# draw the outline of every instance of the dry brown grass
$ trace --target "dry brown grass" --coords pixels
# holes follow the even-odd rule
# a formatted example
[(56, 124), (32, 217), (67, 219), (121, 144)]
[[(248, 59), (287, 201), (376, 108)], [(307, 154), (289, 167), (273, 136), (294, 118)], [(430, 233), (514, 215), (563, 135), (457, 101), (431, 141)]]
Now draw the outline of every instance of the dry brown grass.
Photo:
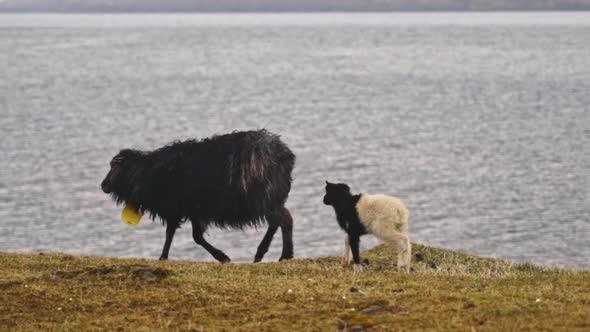
[(353, 276), (351, 267), (341, 267), (338, 258), (300, 259), (278, 263), (224, 265), (211, 263), (83, 257), (60, 254), (31, 255), (15, 254), (0, 254), (0, 330), (48, 330), (52, 331), (117, 330), (150, 331), (156, 330), (207, 331), (261, 330), (266, 331), (333, 331), (363, 329), (380, 331), (391, 330), (475, 330), (499, 331), (520, 330), (582, 331), (590, 329), (590, 273), (548, 268), (465, 255), (450, 251), (414, 244), (414, 269), (410, 275), (395, 270), (395, 253), (389, 247), (381, 246), (362, 254), (370, 261), (367, 271), (360, 276)]

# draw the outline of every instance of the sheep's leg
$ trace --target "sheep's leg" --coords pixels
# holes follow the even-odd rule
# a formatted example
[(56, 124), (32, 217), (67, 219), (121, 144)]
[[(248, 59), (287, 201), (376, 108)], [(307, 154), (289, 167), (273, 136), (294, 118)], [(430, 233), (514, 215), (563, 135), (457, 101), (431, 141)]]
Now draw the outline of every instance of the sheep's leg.
[(197, 244), (202, 246), (206, 250), (217, 260), (222, 263), (229, 263), (230, 261), (229, 257), (225, 255), (222, 251), (214, 247), (205, 240), (203, 236), (205, 229), (198, 222), (192, 221), (193, 237), (194, 240)]
[(387, 242), (392, 243), (396, 245), (398, 260), (397, 264), (399, 268), (404, 269), (408, 274), (410, 270), (411, 258), (411, 244), (409, 239), (406, 234), (395, 231), (392, 230), (382, 236), (383, 240)]
[(255, 257), (254, 262), (260, 262), (264, 256), (267, 252), (275, 234), (279, 226), (276, 222), (276, 220), (270, 217), (267, 217), (267, 222), (268, 220), (269, 225), (268, 229), (263, 239), (259, 245)]
[(283, 245), (282, 249), (282, 253), (279, 261), (285, 260), (293, 258), (293, 243), (292, 236), (293, 224), (293, 220), (289, 210), (283, 207), (274, 215), (275, 219), (276, 217), (281, 229)]
[(169, 251), (173, 238), (177, 228), (178, 228), (178, 224), (177, 223), (169, 222), (167, 220), (166, 225), (167, 223), (166, 230), (166, 238), (164, 246), (160, 257), (159, 260), (166, 260), (168, 259)]
[(352, 259), (352, 254), (350, 244), (349, 236), (347, 234), (345, 237), (345, 243), (344, 250), (341, 263), (342, 265), (346, 265), (351, 263)]

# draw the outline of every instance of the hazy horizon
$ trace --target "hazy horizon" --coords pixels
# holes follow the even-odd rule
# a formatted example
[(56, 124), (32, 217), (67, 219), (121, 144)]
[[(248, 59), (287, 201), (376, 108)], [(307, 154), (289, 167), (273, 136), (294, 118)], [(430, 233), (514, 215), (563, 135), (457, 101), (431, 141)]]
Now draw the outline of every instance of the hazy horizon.
[(590, 0), (493, 0), (419, 0), (377, 0), (369, 2), (361, 0), (232, 0), (202, 0), (198, 1), (186, 0), (122, 0), (115, 2), (104, 0), (93, 0), (89, 1), (75, 0), (0, 0), (0, 13), (16, 12), (55, 13), (137, 13), (222, 12), (421, 12), (428, 11), (439, 12), (462, 11), (590, 11)]

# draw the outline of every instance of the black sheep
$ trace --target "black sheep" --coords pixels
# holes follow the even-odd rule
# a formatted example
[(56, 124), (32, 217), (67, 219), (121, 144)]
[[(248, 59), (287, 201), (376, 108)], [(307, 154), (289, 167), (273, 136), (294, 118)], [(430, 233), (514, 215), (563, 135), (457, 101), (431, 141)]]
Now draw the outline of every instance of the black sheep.
[(207, 242), (202, 235), (210, 224), (225, 228), (241, 228), (260, 225), (266, 220), (269, 227), (257, 250), (254, 261), (259, 263), (267, 251), (278, 228), (282, 231), (283, 244), (281, 260), (293, 258), (292, 227), (292, 217), (284, 205), (290, 191), (292, 179), (291, 175), (295, 161), (295, 156), (279, 137), (265, 130), (237, 132), (215, 136), (200, 141), (194, 140), (175, 142), (153, 151), (121, 150), (110, 162), (111, 169), (101, 185), (103, 191), (111, 195), (118, 204), (123, 204), (141, 212), (148, 212), (152, 219), (159, 217), (166, 226), (166, 238), (160, 260), (167, 259), (171, 243), (176, 230), (184, 221), (191, 220), (194, 241), (208, 251), (214, 258), (223, 263), (231, 261), (224, 253)]

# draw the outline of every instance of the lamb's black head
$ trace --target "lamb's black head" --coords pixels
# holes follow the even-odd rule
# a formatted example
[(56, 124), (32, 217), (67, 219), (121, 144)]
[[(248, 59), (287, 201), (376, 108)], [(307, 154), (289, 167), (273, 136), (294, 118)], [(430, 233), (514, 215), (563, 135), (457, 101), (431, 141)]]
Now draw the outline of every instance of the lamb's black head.
[(331, 183), (326, 180), (326, 188), (325, 186), (326, 193), (323, 199), (324, 205), (334, 205), (340, 202), (344, 202), (346, 198), (351, 196), (350, 188), (347, 184), (341, 183)]
[(108, 194), (114, 193), (121, 194), (122, 189), (126, 187), (128, 172), (131, 167), (134, 163), (141, 155), (139, 151), (127, 149), (122, 150), (111, 160), (110, 165), (111, 168), (101, 184), (102, 191)]

